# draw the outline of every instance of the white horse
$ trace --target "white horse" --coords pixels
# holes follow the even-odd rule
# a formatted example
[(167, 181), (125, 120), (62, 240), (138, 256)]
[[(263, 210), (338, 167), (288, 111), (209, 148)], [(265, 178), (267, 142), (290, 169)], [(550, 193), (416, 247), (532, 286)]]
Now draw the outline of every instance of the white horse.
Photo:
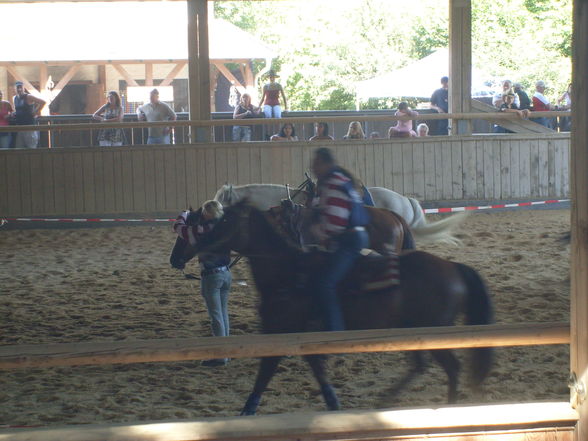
[[(462, 242), (453, 235), (452, 231), (465, 219), (466, 213), (460, 213), (436, 222), (427, 223), (422, 207), (416, 199), (410, 198), (388, 189), (380, 187), (368, 187), (376, 207), (391, 210), (404, 218), (410, 227), (416, 240), (430, 242), (441, 241), (457, 245)], [(225, 206), (230, 206), (246, 198), (256, 208), (263, 211), (268, 210), (272, 207), (280, 205), (281, 200), (288, 198), (288, 189), (285, 185), (269, 184), (251, 184), (239, 186), (235, 186), (228, 184), (221, 187), (213, 198)], [(306, 200), (306, 193), (290, 188), (290, 194), (296, 202), (304, 204)]]

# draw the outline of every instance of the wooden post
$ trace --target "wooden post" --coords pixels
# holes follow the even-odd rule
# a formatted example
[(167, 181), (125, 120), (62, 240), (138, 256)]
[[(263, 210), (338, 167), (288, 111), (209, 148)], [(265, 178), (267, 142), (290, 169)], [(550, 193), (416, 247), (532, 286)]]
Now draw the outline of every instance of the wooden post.
[(153, 63), (149, 62), (145, 62), (145, 86), (153, 86)]
[(39, 90), (41, 98), (47, 102), (41, 113), (44, 117), (50, 115), (49, 106), (51, 102), (54, 97), (52, 99), (50, 92), (47, 88), (48, 78), (48, 69), (47, 64), (41, 63), (39, 66)]
[[(449, 113), (466, 113), (470, 112), (471, 104), (471, 66), (472, 62), (471, 51), (471, 0), (450, 0), (449, 5), (449, 94)], [(471, 134), (472, 130), (471, 121), (464, 121), (452, 120), (452, 134)]]
[[(207, 0), (187, 0), (188, 14), (188, 55), (189, 77), (189, 100), (190, 120), (206, 120), (210, 119), (210, 69), (208, 41), (208, 15)], [(206, 128), (193, 128), (191, 129), (192, 135), (192, 142), (203, 142), (210, 141), (211, 137), (211, 130)]]
[(571, 370), (577, 377), (579, 386), (584, 388), (583, 395), (577, 388), (572, 388), (571, 404), (577, 407), (580, 417), (576, 430), (576, 441), (588, 440), (588, 405), (585, 388), (588, 383), (588, 218), (588, 48), (588, 0), (574, 0), (573, 22), (572, 93), (571, 172), (572, 213), (571, 282), (572, 288), (571, 311)]

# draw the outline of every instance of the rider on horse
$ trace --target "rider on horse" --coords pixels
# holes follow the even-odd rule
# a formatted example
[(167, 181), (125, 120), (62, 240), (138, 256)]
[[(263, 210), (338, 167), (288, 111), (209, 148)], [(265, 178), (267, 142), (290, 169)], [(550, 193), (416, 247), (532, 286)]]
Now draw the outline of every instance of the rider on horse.
[(312, 229), (329, 252), (325, 266), (318, 271), (312, 281), (316, 295), (321, 306), (328, 330), (336, 331), (345, 330), (344, 320), (337, 295), (337, 285), (351, 268), (360, 255), (360, 251), (368, 246), (369, 241), (365, 227), (369, 222), (369, 216), (360, 195), (361, 185), (357, 179), (349, 172), (336, 164), (332, 151), (327, 148), (320, 148), (315, 151), (312, 167), (317, 179), (317, 203), (320, 220)]

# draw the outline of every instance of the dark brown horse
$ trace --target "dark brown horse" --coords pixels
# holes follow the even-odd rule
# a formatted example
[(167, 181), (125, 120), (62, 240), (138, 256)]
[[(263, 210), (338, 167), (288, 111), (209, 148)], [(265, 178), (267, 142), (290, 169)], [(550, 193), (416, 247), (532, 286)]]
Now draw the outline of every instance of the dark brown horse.
[[(460, 312), (465, 311), (467, 325), (488, 324), (493, 321), (491, 301), (483, 281), (475, 270), (465, 265), (448, 261), (418, 250), (399, 256), (400, 285), (383, 292), (350, 296), (346, 288), (356, 284), (350, 279), (340, 285), (340, 297), (347, 329), (372, 329), (398, 327), (418, 327), (451, 326)], [(260, 311), (264, 333), (291, 333), (308, 331), (315, 318), (315, 302), (310, 294), (300, 287), (300, 275), (316, 262), (294, 247), (271, 227), (263, 213), (245, 204), (241, 203), (226, 209), (224, 217), (210, 234), (195, 249), (179, 238), (169, 260), (173, 267), (183, 268), (187, 260), (197, 252), (209, 252), (233, 250), (248, 257), (257, 288), (261, 296)], [(262, 358), (255, 386), (241, 414), (254, 415), (263, 393), (275, 373), (281, 357)], [(329, 410), (337, 410), (340, 406), (336, 395), (327, 378), (325, 356), (306, 356), (319, 385)], [(453, 403), (457, 398), (459, 362), (451, 350), (436, 350), (431, 352), (435, 360), (441, 364), (448, 377), (448, 402)], [(475, 385), (480, 384), (489, 373), (492, 357), (492, 348), (472, 349), (472, 380)], [(418, 367), (404, 379), (409, 380), (422, 366)]]

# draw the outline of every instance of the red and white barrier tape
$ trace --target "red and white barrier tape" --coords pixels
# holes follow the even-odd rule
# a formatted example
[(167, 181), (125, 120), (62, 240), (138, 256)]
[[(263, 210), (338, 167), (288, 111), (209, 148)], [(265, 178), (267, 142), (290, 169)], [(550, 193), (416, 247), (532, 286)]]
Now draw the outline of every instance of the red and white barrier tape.
[(2, 222), (67, 222), (71, 223), (88, 222), (159, 222), (172, 222), (176, 219), (162, 219), (148, 218), (136, 219), (114, 218), (8, 218), (6, 219), (2, 219)]
[[(114, 218), (9, 218), (5, 219), (0, 219), (0, 226), (8, 222), (67, 222), (72, 223), (95, 222), (99, 223), (112, 222), (127, 222), (131, 223), (144, 222), (172, 222), (176, 219), (158, 218), (140, 218), (136, 219)], [(424, 209), (424, 214), (452, 213), (458, 212), (504, 208), (511, 208), (567, 202), (571, 199), (561, 199), (559, 200), (551, 200), (503, 204), (480, 206), (448, 207)]]
[(502, 208), (507, 208), (524, 207), (529, 206), (551, 204), (556, 203), (569, 202), (571, 199), (563, 199), (559, 200), (548, 200), (542, 201), (526, 202), (506, 204), (500, 204), (481, 206), (450, 207), (440, 208), (432, 208), (423, 210), (425, 214), (449, 213), (458, 212), (481, 210), (495, 209)]

